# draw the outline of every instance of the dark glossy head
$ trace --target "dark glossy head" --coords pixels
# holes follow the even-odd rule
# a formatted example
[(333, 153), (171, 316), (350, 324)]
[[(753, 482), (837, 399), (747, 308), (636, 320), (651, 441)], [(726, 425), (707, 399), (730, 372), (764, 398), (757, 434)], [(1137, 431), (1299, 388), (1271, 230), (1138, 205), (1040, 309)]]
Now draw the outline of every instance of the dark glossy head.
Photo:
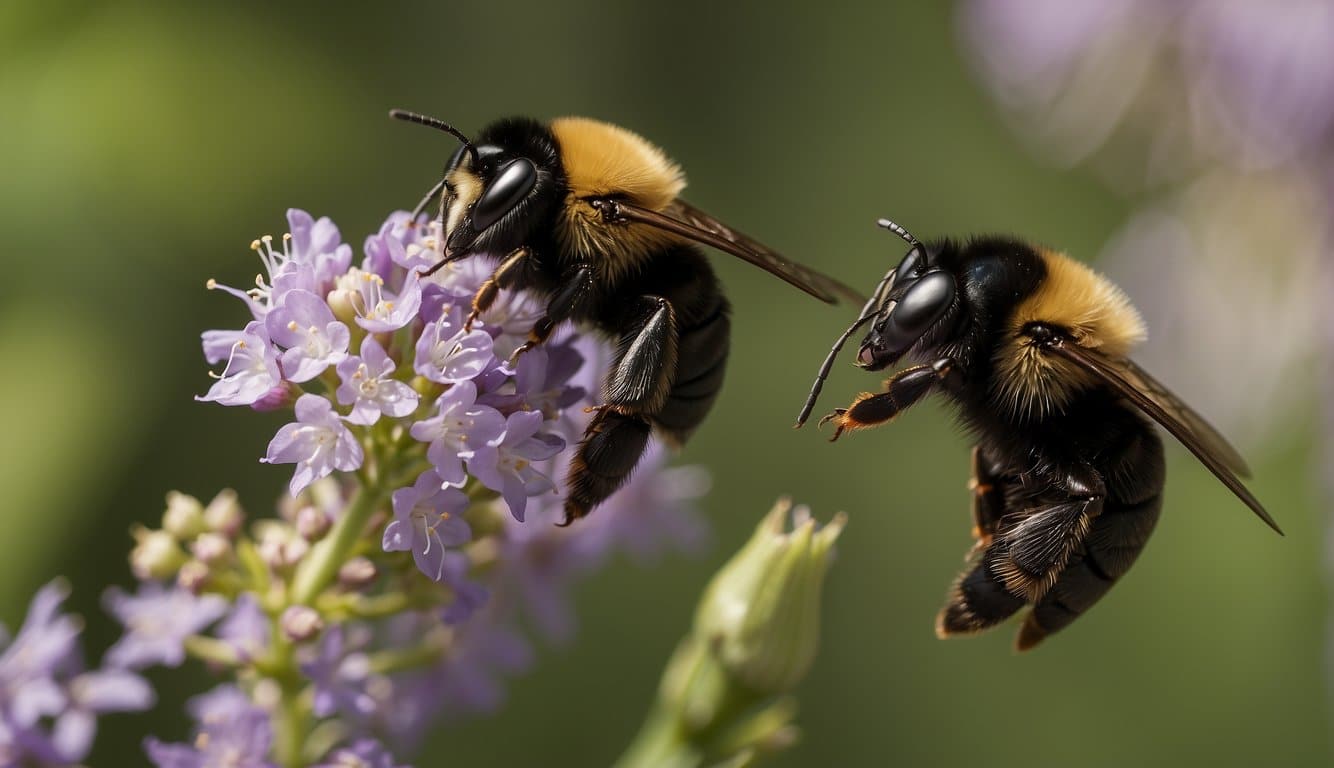
[(446, 191), (449, 201), (446, 226), (446, 257), (452, 259), (476, 252), (503, 254), (528, 242), (534, 230), (548, 225), (548, 219), (560, 201), (564, 182), (558, 147), (550, 131), (543, 123), (527, 118), (510, 118), (491, 123), (477, 135), (474, 153), (463, 147), (456, 151), (446, 172)]
[(916, 242), (895, 270), (875, 315), (870, 330), (861, 342), (856, 363), (866, 370), (880, 370), (894, 364), (928, 334), (936, 335), (947, 332), (958, 312), (959, 293), (955, 276), (932, 261), (928, 246)]

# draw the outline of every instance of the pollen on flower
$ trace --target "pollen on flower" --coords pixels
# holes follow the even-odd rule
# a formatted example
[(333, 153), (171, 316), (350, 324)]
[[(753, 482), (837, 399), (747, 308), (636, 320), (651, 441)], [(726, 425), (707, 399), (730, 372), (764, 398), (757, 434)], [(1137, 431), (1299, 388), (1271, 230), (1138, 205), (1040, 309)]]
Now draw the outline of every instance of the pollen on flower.
[(299, 327), (295, 320), (289, 322), (287, 326), (289, 330), (296, 331)]
[(217, 280), (213, 278), (209, 278), (206, 282), (206, 290), (217, 290), (218, 286)]

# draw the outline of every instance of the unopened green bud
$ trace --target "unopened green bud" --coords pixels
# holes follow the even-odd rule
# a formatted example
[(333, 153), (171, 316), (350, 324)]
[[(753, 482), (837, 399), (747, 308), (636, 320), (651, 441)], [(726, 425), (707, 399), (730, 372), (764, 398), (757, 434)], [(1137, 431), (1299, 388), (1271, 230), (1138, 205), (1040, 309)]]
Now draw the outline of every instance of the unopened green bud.
[(204, 506), (194, 497), (173, 490), (166, 497), (167, 506), (162, 519), (162, 528), (178, 540), (184, 542), (192, 539), (205, 529)]
[(137, 526), (131, 531), (136, 543), (130, 554), (130, 565), (135, 576), (140, 579), (163, 579), (172, 577), (188, 558), (173, 535), (163, 530), (149, 529), (142, 526)]
[[(775, 694), (790, 690), (808, 671), (818, 648), (821, 589), (833, 552), (833, 545), (847, 522), (842, 513), (819, 529), (805, 506), (793, 508), (789, 499), (781, 499), (761, 522), (748, 542), (717, 574), (705, 591), (696, 615), (696, 636), (705, 641), (730, 675), (758, 693)], [(793, 524), (787, 531), (789, 513)]]

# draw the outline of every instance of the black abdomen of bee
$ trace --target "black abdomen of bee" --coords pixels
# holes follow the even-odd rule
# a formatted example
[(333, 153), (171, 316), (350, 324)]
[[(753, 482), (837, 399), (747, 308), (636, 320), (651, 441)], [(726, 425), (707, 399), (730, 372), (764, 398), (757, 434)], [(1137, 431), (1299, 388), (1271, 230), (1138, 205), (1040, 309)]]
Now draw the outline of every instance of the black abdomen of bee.
[(730, 342), (730, 308), (710, 264), (699, 250), (686, 244), (666, 248), (645, 261), (633, 274), (621, 276), (590, 322), (613, 337), (617, 347), (603, 387), (602, 402), (579, 447), (567, 477), (566, 521), (581, 517), (625, 484), (645, 449), (650, 435), (655, 427), (664, 439), (679, 446), (708, 415), (722, 386)]

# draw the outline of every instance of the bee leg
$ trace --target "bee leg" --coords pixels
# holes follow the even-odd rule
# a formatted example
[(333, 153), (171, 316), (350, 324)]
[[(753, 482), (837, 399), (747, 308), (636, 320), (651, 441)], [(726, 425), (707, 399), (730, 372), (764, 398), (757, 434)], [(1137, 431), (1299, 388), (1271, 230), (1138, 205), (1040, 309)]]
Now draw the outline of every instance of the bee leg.
[(545, 342), (559, 324), (570, 317), (576, 308), (592, 289), (593, 279), (593, 267), (584, 265), (577, 268), (571, 277), (566, 280), (550, 299), (544, 315), (537, 320), (530, 331), (528, 340), (515, 351), (511, 357), (511, 363), (524, 353)]
[(592, 508), (606, 499), (623, 484), (639, 461), (647, 445), (651, 430), (649, 422), (640, 416), (606, 408), (599, 410), (585, 431), (585, 435), (571, 464), (566, 480), (567, 492), (564, 506), (565, 518), (559, 525), (563, 527), (587, 515)]
[(492, 274), (482, 284), (474, 295), (470, 313), (466, 319), (464, 326), (466, 331), (471, 331), (476, 320), (492, 306), (500, 290), (508, 286), (522, 270), (525, 265), (525, 261), (531, 254), (531, 250), (525, 246), (521, 246), (510, 253), (503, 259)]
[[(1006, 507), (1006, 489), (1019, 496), (1016, 479), (1001, 479), (1002, 488), (998, 497), (1002, 504), (994, 518), (995, 523), (990, 542), (973, 558), (974, 566), (956, 580), (945, 607), (938, 616), (936, 630), (939, 637), (982, 631), (1004, 620), (1027, 604), (1041, 603), (1068, 565), (1076, 560), (1102, 507), (1105, 490), (1100, 476), (1090, 467), (1082, 466), (1055, 483), (1056, 498), (1032, 509), (1014, 510)], [(1032, 647), (1021, 643), (1020, 650)]]
[(947, 380), (954, 371), (954, 361), (949, 358), (943, 358), (930, 365), (920, 365), (901, 370), (885, 382), (885, 391), (879, 394), (862, 393), (846, 408), (837, 409), (820, 420), (820, 425), (830, 421), (835, 423), (836, 429), (830, 441), (836, 441), (845, 432), (876, 426), (890, 421), (900, 413), (918, 402)]
[(971, 510), (973, 522), (972, 534), (976, 542), (965, 559), (970, 559), (976, 554), (984, 550), (990, 545), (1004, 511), (1004, 482), (1000, 474), (1000, 468), (993, 464), (985, 454), (982, 447), (978, 445), (973, 448), (971, 456), (971, 475), (968, 486), (972, 494)]
[(567, 475), (566, 524), (585, 515), (619, 488), (628, 478), (646, 448), (651, 429), (648, 418), (660, 409), (668, 394), (674, 377), (678, 336), (673, 306), (663, 297), (646, 296), (641, 298), (642, 310), (634, 330), (625, 335), (618, 346), (618, 357), (610, 369), (604, 388), (604, 405), (594, 409), (596, 415), (588, 427)]

